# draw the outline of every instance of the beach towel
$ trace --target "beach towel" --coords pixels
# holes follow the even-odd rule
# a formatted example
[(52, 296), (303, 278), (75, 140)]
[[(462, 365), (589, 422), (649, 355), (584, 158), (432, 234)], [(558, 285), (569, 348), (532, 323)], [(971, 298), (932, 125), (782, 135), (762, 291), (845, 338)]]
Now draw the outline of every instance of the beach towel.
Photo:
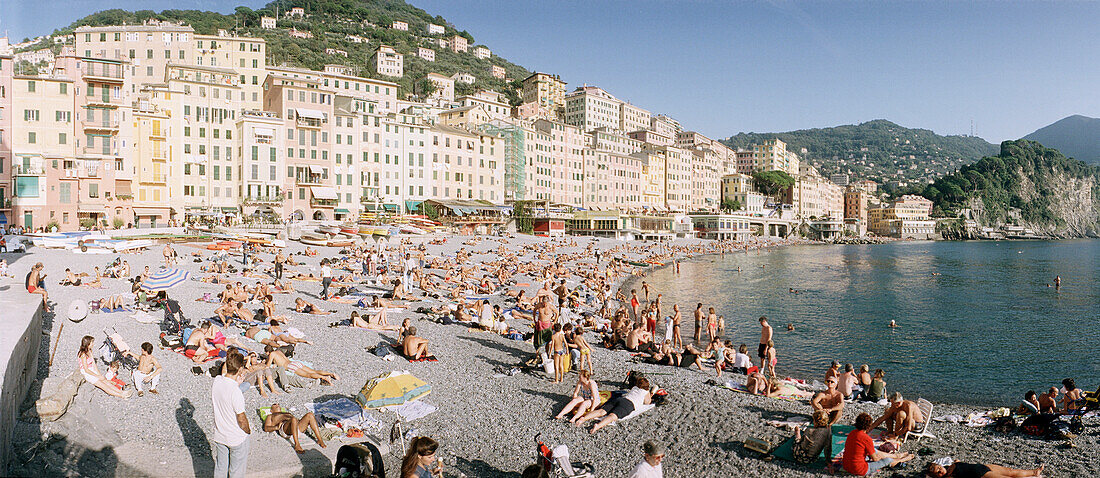
[[(808, 465), (815, 468), (823, 468), (831, 462), (835, 462), (839, 464), (839, 460), (843, 455), (843, 451), (848, 434), (855, 429), (853, 426), (843, 425), (832, 425), (832, 449), (834, 456), (832, 457), (819, 456), (818, 460)], [(791, 436), (772, 451), (771, 455), (784, 460), (794, 462), (793, 453), (793, 444), (794, 438)], [(876, 429), (869, 432), (869, 434), (875, 444), (876, 448), (883, 443), (882, 436), (883, 430)]]
[[(242, 322), (249, 325), (254, 326), (263, 326), (268, 325), (266, 322), (237, 319), (233, 319), (234, 323)], [(217, 316), (214, 316), (207, 320), (220, 327), (224, 327), (228, 326)]]
[(424, 357), (417, 359), (406, 359), (410, 362), (436, 362), (439, 360), (433, 355), (425, 355)]
[(130, 319), (131, 318), (140, 323), (147, 324), (151, 324), (159, 322), (158, 319), (147, 312), (143, 311), (139, 311), (130, 315)]
[(655, 404), (651, 403), (649, 404), (645, 404), (641, 406), (636, 408), (631, 414), (618, 420), (619, 423), (624, 422), (642, 414), (650, 410), (656, 406)]
[[(809, 397), (804, 397), (797, 394), (797, 388), (792, 385), (784, 384), (785, 389), (784, 393), (778, 396), (768, 397), (781, 400), (794, 401), (801, 401)], [(745, 387), (745, 385), (729, 381), (719, 387), (741, 393), (749, 393)]]
[(435, 412), (439, 408), (423, 400), (417, 400), (398, 405), (387, 407), (385, 409), (392, 411), (402, 418), (406, 422), (411, 422)]

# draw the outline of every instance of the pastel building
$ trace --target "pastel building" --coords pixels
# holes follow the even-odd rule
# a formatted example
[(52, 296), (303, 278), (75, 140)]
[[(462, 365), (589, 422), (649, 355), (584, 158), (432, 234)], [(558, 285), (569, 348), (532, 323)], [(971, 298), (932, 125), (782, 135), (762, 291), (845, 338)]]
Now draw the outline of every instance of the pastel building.
[(521, 99), (524, 104), (533, 103), (559, 120), (563, 119), (563, 112), (565, 105), (566, 83), (557, 75), (536, 72), (522, 81)]
[(260, 109), (263, 98), (263, 83), (266, 76), (266, 42), (263, 38), (241, 37), (231, 36), (223, 33), (219, 35), (194, 35), (195, 48), (193, 65), (208, 66), (234, 70), (238, 74), (237, 84), (243, 97), (235, 98), (245, 109)]
[(435, 62), (436, 53), (434, 49), (422, 47), (418, 47), (417, 54), (418, 57), (427, 61), (431, 62)]
[(447, 39), (447, 45), (450, 50), (456, 53), (466, 53), (468, 50), (468, 40), (464, 37), (459, 35), (455, 35)]
[(402, 54), (396, 52), (393, 47), (386, 45), (380, 45), (373, 55), (369, 59), (368, 63), (376, 74), (394, 77), (402, 77), (403, 73), (404, 59)]
[(484, 46), (478, 46), (474, 47), (473, 52), (476, 57), (480, 59), (489, 59), (492, 54), (490, 49)]
[[(0, 45), (0, 216), (0, 225), (15, 223), (15, 219), (11, 213), (11, 198), (13, 189), (11, 184), (12, 160), (12, 128), (13, 118), (16, 114), (12, 107), (12, 99), (14, 95), (13, 84), (14, 67), (13, 58), (10, 52), (5, 51), (4, 45)], [(7, 43), (5, 38), (2, 43)]]
[(75, 55), (103, 59), (127, 61), (130, 71), (128, 75), (135, 92), (144, 85), (164, 82), (165, 67), (170, 63), (189, 64), (195, 63), (195, 55), (194, 31), (192, 27), (174, 23), (148, 20), (140, 25), (93, 26), (81, 26), (74, 30), (74, 45)]
[(776, 138), (777, 139), (765, 140), (763, 144), (753, 146), (753, 150), (754, 170), (773, 171), (783, 171), (795, 177), (799, 173), (800, 163), (799, 157), (793, 152), (787, 150), (786, 143)]

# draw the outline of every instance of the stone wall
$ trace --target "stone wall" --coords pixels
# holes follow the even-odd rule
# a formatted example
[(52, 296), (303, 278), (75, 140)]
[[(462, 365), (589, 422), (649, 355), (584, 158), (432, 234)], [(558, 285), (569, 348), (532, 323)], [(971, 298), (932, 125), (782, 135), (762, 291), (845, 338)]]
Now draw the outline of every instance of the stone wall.
[[(27, 293), (19, 283), (10, 283), (0, 288), (0, 308), (5, 311), (0, 322), (0, 382), (0, 443), (11, 444), (14, 427), (21, 411), (21, 407), (32, 384), (36, 380), (38, 371), (39, 353), (43, 338), (41, 296)], [(0, 475), (6, 475), (14, 453), (13, 447), (5, 445), (0, 447)]]

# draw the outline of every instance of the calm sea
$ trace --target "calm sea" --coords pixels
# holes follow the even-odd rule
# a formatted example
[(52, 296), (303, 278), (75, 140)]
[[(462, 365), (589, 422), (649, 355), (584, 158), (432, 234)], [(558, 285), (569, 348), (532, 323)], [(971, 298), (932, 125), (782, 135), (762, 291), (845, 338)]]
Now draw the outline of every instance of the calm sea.
[[(693, 308), (698, 301), (727, 317), (727, 336), (736, 344), (747, 343), (754, 357), (759, 335), (758, 316), (766, 315), (774, 327), (780, 375), (821, 379), (831, 360), (885, 369), (888, 391), (898, 390), (910, 398), (921, 396), (937, 401), (1014, 407), (1027, 389), (1041, 391), (1067, 377), (1074, 377), (1080, 387), (1093, 390), (1100, 384), (1100, 240), (1053, 242), (911, 242), (880, 245), (797, 246), (767, 253), (752, 252), (710, 257), (682, 264), (679, 277), (669, 267), (652, 273), (646, 279), (668, 305), (679, 303), (685, 318), (684, 334), (691, 334)], [(1063, 280), (1060, 291), (1048, 286), (1059, 274)], [(900, 328), (886, 327), (892, 318)], [(788, 323), (795, 325), (795, 331), (785, 330)]]

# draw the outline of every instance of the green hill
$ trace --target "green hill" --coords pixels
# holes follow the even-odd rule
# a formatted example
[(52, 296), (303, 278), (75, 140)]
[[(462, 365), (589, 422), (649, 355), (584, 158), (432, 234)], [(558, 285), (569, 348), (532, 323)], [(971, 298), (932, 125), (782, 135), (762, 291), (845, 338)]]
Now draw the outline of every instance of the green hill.
[[(474, 37), (438, 16), (434, 16), (401, 0), (276, 0), (257, 10), (246, 7), (237, 7), (233, 15), (198, 10), (130, 11), (115, 9), (97, 12), (53, 33), (69, 34), (77, 27), (87, 25), (96, 26), (140, 23), (151, 18), (168, 21), (182, 21), (201, 34), (214, 34), (221, 28), (242, 36), (263, 37), (267, 42), (268, 63), (272, 65), (284, 64), (318, 70), (331, 63), (348, 65), (355, 68), (359, 76), (372, 77), (366, 67), (368, 59), (380, 43), (389, 45), (405, 55), (403, 78), (377, 77), (400, 84), (399, 97), (416, 91), (417, 83), (429, 73), (436, 72), (449, 76), (459, 72), (468, 72), (478, 79), (473, 85), (456, 84), (456, 95), (468, 94), (480, 89), (492, 89), (507, 95), (514, 104), (518, 104), (519, 81), (530, 74), (528, 70), (496, 55), (482, 60), (473, 55)], [(455, 53), (440, 47), (434, 40), (456, 34), (467, 37), (471, 53)], [(433, 48), (436, 52), (434, 63), (416, 57), (417, 47)], [(288, 19), (282, 14), (294, 7), (303, 7), (307, 13), (305, 18)], [(427, 23), (443, 25), (447, 33), (429, 37), (425, 32)], [(505, 68), (507, 81), (495, 78), (487, 71), (490, 64)], [(262, 16), (276, 17), (278, 29), (262, 29), (259, 22)], [(286, 31), (290, 28), (312, 32), (312, 39), (291, 38)], [(409, 23), (409, 31), (402, 31), (389, 28), (393, 21), (403, 21)], [(347, 51), (348, 57), (324, 54), (326, 47)], [(348, 39), (348, 34), (368, 39), (368, 44), (354, 43)]]
[(963, 167), (956, 173), (946, 176), (927, 186), (920, 193), (935, 203), (934, 216), (954, 217), (964, 209), (970, 209), (973, 217), (982, 225), (997, 227), (1004, 224), (1019, 224), (1050, 235), (1064, 237), (1096, 236), (1100, 223), (1100, 168), (1063, 156), (1059, 151), (1028, 140), (1002, 142), (1000, 153)]
[(886, 120), (875, 120), (859, 124), (776, 133), (740, 133), (722, 141), (732, 148), (748, 148), (767, 139), (778, 138), (788, 144), (788, 150), (798, 153), (803, 160), (811, 163), (824, 175), (843, 173), (849, 174), (852, 180), (867, 179), (882, 183), (891, 181), (925, 183), (985, 156), (996, 153), (997, 147), (978, 137), (960, 136), (940, 136), (929, 130), (906, 128)]

